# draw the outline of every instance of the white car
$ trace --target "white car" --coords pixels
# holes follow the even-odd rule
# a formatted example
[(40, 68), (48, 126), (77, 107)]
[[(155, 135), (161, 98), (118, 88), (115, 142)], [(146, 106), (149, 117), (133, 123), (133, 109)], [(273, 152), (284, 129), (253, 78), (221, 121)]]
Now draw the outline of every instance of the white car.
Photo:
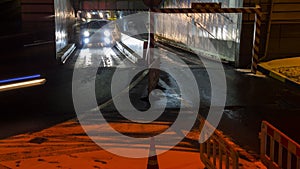
[(113, 46), (115, 43), (115, 41), (112, 34), (113, 34), (112, 29), (106, 24), (109, 24), (110, 21), (106, 20), (92, 20), (81, 24), (80, 29), (80, 33), (77, 42), (77, 46), (80, 48), (84, 47), (101, 46)]

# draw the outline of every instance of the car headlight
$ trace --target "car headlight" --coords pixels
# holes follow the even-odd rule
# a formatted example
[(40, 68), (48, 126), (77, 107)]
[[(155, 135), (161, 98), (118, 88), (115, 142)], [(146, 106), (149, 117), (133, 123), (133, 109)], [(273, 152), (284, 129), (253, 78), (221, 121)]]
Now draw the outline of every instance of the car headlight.
[(104, 33), (105, 36), (110, 36), (110, 32), (107, 30), (105, 30)]
[(107, 44), (111, 44), (109, 43), (111, 42), (109, 38), (104, 38), (104, 42)]
[(102, 18), (103, 18), (103, 13), (99, 12), (99, 17)]
[(84, 37), (89, 37), (90, 35), (90, 33), (88, 31), (84, 31), (83, 33)]
[(85, 44), (89, 43), (89, 38), (85, 38), (84, 41)]
[(91, 19), (92, 17), (93, 16), (89, 13), (86, 14), (88, 15), (86, 15), (88, 19)]

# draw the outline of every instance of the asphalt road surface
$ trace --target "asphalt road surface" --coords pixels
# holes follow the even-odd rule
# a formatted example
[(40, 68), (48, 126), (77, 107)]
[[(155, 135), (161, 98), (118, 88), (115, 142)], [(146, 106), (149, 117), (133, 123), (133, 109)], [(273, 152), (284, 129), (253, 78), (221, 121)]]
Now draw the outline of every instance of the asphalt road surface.
[[(74, 70), (83, 70), (87, 75), (81, 78), (87, 83), (93, 83), (89, 77), (89, 69), (95, 67), (99, 67), (96, 77), (99, 90), (95, 91), (98, 103), (103, 103), (110, 99), (110, 82), (117, 65), (121, 65), (124, 71), (129, 69), (133, 69), (135, 65), (108, 48), (88, 48), (76, 51), (74, 55), (63, 65), (57, 63), (50, 51), (52, 47), (45, 45), (36, 47), (26, 48), (21, 51), (14, 51), (3, 54), (3, 60), (0, 64), (1, 79), (38, 73), (43, 75), (48, 80), (45, 85), (4, 92), (0, 93), (1, 106), (0, 125), (0, 138), (4, 138), (21, 133), (37, 131), (76, 117), (75, 111), (73, 106), (72, 91), (72, 76)], [(260, 128), (261, 121), (266, 120), (277, 127), (298, 142), (300, 141), (299, 133), (300, 127), (298, 124), (300, 117), (299, 111), (300, 91), (296, 89), (264, 76), (252, 76), (246, 72), (242, 72), (238, 71), (229, 65), (223, 64), (226, 76), (227, 92), (226, 103), (222, 118), (218, 128), (235, 141), (239, 145), (255, 154), (259, 153), (259, 142), (258, 135)], [(171, 64), (176, 68), (183, 69), (190, 69), (193, 73), (199, 87), (200, 102), (199, 115), (206, 117), (210, 106), (211, 92), (211, 86), (207, 70), (214, 67), (204, 67), (203, 63), (196, 57), (184, 52), (161, 47), (159, 48), (161, 59)], [(168, 100), (167, 108), (174, 109), (179, 108), (180, 93), (177, 82), (167, 73), (161, 73), (160, 85), (165, 89)], [(135, 92), (131, 92), (131, 98), (134, 105), (138, 108), (147, 107), (147, 102), (139, 99), (145, 94), (147, 81), (143, 80), (136, 88)], [(167, 114), (161, 117), (165, 120), (176, 120), (175, 114)], [(110, 113), (116, 108), (110, 104), (105, 110)], [(111, 115), (107, 117), (111, 120), (118, 121), (120, 116), (115, 116)], [(181, 58), (187, 64), (182, 64), (174, 59), (177, 57)], [(217, 64), (208, 60), (211, 65)], [(193, 98), (187, 101), (193, 103)]]

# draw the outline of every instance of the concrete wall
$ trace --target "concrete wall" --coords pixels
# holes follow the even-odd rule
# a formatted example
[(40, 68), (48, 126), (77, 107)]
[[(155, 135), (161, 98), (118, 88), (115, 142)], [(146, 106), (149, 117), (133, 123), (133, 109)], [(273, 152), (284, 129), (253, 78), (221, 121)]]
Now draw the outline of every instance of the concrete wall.
[[(300, 39), (300, 0), (244, 0), (244, 6), (246, 7), (250, 6), (251, 8), (257, 4), (261, 6), (263, 13), (262, 34), (261, 38), (260, 53), (260, 57), (261, 61), (266, 61), (281, 58), (297, 56), (300, 56), (300, 49), (298, 46)], [(239, 62), (236, 66), (242, 67), (246, 67), (251, 64), (252, 46), (252, 36), (248, 33), (253, 31), (253, 27), (254, 17), (250, 15), (244, 14), (243, 19), (241, 39), (241, 50), (240, 55)]]
[(272, 12), (269, 17), (270, 17), (271, 23), (269, 40), (266, 49), (267, 49), (266, 56), (267, 60), (286, 57), (296, 56), (300, 56), (300, 49), (299, 45), (300, 37), (300, 0), (275, 0), (272, 8)]
[(55, 16), (55, 31), (55, 36), (56, 48), (56, 52), (59, 52), (64, 49), (67, 45), (73, 41), (74, 31), (73, 27), (75, 23), (75, 12), (69, 0), (54, 0)]
[[(217, 57), (228, 61), (235, 62), (239, 55), (240, 32), (241, 18), (241, 14), (218, 14), (200, 13), (195, 14), (157, 14), (156, 19), (157, 20), (156, 27), (156, 32), (160, 37), (168, 39), (178, 43), (179, 44), (183, 44), (198, 54), (203, 55), (214, 58)], [(209, 0), (204, 1), (166, 1), (163, 7), (183, 8), (187, 8), (191, 6), (191, 2), (222, 2), (222, 7), (237, 7), (241, 4), (240, 1), (232, 0), (217, 1)]]
[[(190, 22), (185, 22), (191, 18), (183, 14), (170, 15), (162, 14), (157, 17), (158, 22), (156, 31), (158, 35), (176, 42), (184, 44), (189, 48), (195, 52), (201, 55), (205, 55), (209, 57), (218, 57), (225, 60), (234, 62), (236, 57), (239, 53), (239, 35), (240, 33), (237, 22), (238, 17), (233, 15), (229, 16), (234, 22), (229, 21), (224, 19), (220, 14), (195, 14), (195, 19), (191, 19)], [(194, 23), (199, 23), (200, 25)]]
[(53, 41), (54, 37), (54, 30), (53, 32), (54, 24), (54, 4), (53, 0), (38, 0), (40, 1), (32, 0), (21, 0), (22, 23), (22, 31), (24, 32), (31, 33), (32, 35), (33, 41)]
[(69, 0), (21, 0), (21, 12), (22, 30), (23, 34), (26, 34), (27, 36), (20, 39), (27, 39), (24, 45), (29, 44), (33, 44), (43, 42), (52, 42), (56, 50), (52, 52), (54, 54), (60, 51), (68, 45), (72, 41), (73, 31), (72, 27), (75, 22), (75, 13), (71, 4)]
[(268, 50), (266, 59), (270, 60), (280, 58), (291, 57), (296, 56), (300, 56), (300, 46), (299, 48), (300, 42), (300, 24), (272, 24), (271, 29), (269, 41)]
[(6, 50), (8, 50), (16, 47), (20, 47), (23, 45), (24, 41), (19, 38), (28, 36), (24, 34), (21, 34), (21, 5), (20, 0), (2, 0), (4, 1), (0, 1), (0, 18), (1, 22), (0, 31), (0, 47), (1, 51)]
[(38, 42), (54, 41), (54, 5), (53, 0), (4, 0), (0, 2), (0, 17), (1, 21), (0, 34), (0, 48), (4, 50), (8, 50), (20, 48), (24, 46)]
[[(193, 16), (194, 20), (187, 18), (181, 20), (182, 15), (175, 18), (172, 16), (168, 18), (171, 20), (158, 21), (158, 25), (166, 25), (163, 28), (159, 27), (157, 33), (164, 37), (186, 45), (194, 50), (198, 49), (230, 61), (234, 61), (236, 67), (246, 67), (250, 68), (252, 53), (254, 26), (254, 14), (243, 14), (242, 19), (229, 16), (229, 18), (234, 18), (236, 29), (242, 31), (236, 34), (236, 39), (223, 39), (219, 37), (216, 38), (216, 30), (223, 29), (232, 23), (228, 22), (207, 19), (205, 18), (217, 18), (223, 20), (226, 18), (221, 16), (213, 17), (214, 14), (202, 14), (200, 21), (201, 27), (193, 28), (192, 24), (197, 21), (197, 17)], [(257, 4), (261, 6), (263, 14), (263, 20), (261, 32), (260, 57), (261, 61), (265, 61), (280, 58), (300, 56), (300, 49), (298, 46), (300, 39), (300, 0), (262, 0), (220, 1), (201, 0), (197, 2), (222, 2), (223, 7), (231, 6), (229, 7), (253, 7)], [(190, 7), (190, 1), (165, 0), (164, 7)], [(177, 28), (176, 25), (179, 25), (185, 28)], [(168, 26), (170, 30), (162, 30), (167, 28)], [(187, 20), (190, 24), (185, 24)], [(171, 24), (166, 22), (174, 22)], [(232, 32), (227, 30), (226, 32)], [(169, 33), (165, 31), (171, 31)]]
[(1, 1), (0, 2), (0, 17), (1, 23), (0, 32), (0, 36), (14, 33), (19, 32), (20, 32), (21, 28), (21, 7), (20, 0), (5, 0)]

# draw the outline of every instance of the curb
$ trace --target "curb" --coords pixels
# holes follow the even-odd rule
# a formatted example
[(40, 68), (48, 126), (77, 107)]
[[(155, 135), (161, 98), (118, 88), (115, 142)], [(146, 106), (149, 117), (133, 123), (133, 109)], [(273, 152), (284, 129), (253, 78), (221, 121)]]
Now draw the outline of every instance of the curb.
[(120, 41), (121, 42), (116, 42), (117, 46), (116, 44), (116, 49), (124, 56), (132, 63), (134, 64), (137, 63), (138, 58), (137, 60), (138, 56), (139, 57), (136, 53), (123, 43)]
[(57, 52), (57, 59), (63, 64), (65, 63), (75, 50), (76, 48), (75, 44), (70, 44), (68, 45), (59, 52)]
[(267, 66), (264, 66), (260, 64), (258, 64), (258, 66), (257, 70), (266, 75), (283, 83), (297, 88), (300, 89), (300, 84), (292, 80), (286, 76), (280, 73), (273, 70)]
[(52, 41), (35, 41), (35, 42), (27, 44), (24, 44), (23, 47), (32, 47), (37, 46), (51, 44), (56, 42)]
[[(157, 42), (163, 45), (167, 46), (172, 47), (178, 50), (183, 50), (183, 51), (188, 53), (192, 55), (195, 55), (204, 59), (206, 59), (212, 61), (217, 62), (221, 61), (221, 63), (230, 65), (234, 65), (234, 62), (223, 59), (222, 58), (216, 59), (218, 57), (214, 56), (213, 56), (207, 53), (203, 52), (198, 53), (198, 54), (193, 51), (192, 49), (181, 46), (178, 42), (175, 42), (169, 41), (169, 39), (162, 37), (158, 37)], [(167, 41), (169, 42), (166, 42)]]

